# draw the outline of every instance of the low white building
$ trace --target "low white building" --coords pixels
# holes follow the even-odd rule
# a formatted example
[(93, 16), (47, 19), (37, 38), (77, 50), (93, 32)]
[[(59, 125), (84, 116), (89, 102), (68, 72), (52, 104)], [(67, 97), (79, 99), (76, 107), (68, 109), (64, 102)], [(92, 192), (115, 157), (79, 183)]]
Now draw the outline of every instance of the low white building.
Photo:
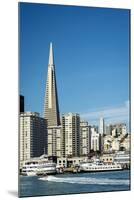
[(70, 158), (60, 157), (62, 158), (57, 158), (57, 166), (60, 167), (70, 167), (75, 166), (80, 164), (80, 162), (85, 161), (89, 160), (88, 159), (88, 157), (74, 157)]
[(105, 163), (113, 163), (114, 159), (114, 155), (112, 154), (103, 154), (100, 158), (100, 160), (104, 162)]
[(122, 151), (120, 151), (116, 153), (114, 157), (114, 162), (116, 162), (120, 164), (125, 164), (130, 165), (130, 153), (128, 152)]

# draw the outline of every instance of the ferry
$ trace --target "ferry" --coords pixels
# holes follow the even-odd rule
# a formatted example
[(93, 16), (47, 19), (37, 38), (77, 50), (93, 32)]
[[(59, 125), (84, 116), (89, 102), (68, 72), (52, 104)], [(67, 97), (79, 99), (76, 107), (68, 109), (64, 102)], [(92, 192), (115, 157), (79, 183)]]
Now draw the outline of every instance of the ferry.
[(116, 163), (112, 163), (108, 164), (101, 162), (103, 161), (97, 160), (96, 161), (88, 162), (81, 162), (80, 165), (80, 171), (83, 172), (98, 172), (102, 171), (100, 172), (107, 171), (116, 171), (121, 170), (123, 169), (121, 165)]
[(42, 161), (26, 161), (21, 170), (21, 175), (32, 176), (40, 176), (46, 174), (56, 174), (56, 164), (48, 161), (47, 162), (45, 161), (46, 162)]

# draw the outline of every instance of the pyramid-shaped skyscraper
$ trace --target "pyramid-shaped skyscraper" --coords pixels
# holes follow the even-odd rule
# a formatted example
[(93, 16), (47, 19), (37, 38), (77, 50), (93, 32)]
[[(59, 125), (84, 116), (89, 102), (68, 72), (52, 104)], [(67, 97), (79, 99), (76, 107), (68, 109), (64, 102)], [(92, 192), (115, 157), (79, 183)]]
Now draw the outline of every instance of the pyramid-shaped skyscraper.
[(51, 42), (50, 44), (49, 60), (48, 65), (48, 71), (46, 87), (45, 99), (44, 114), (44, 118), (47, 119), (47, 125), (50, 126), (59, 126), (60, 124), (60, 116), (59, 111), (58, 96), (57, 91), (56, 78), (55, 67), (54, 60), (53, 47)]

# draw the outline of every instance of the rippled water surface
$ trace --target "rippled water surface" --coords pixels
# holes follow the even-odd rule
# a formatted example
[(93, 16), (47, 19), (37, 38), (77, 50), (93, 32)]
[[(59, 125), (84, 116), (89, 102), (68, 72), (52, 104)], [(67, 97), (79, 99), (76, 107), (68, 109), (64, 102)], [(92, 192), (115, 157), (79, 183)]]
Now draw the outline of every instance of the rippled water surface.
[(20, 176), (20, 195), (21, 197), (28, 196), (49, 195), (67, 194), (80, 193), (100, 192), (109, 191), (118, 191), (129, 190), (130, 188), (130, 175), (129, 171), (118, 171), (114, 172), (105, 172), (89, 173), (69, 174), (63, 174), (52, 176), (48, 176), (47, 181), (46, 178), (32, 177), (24, 177)]

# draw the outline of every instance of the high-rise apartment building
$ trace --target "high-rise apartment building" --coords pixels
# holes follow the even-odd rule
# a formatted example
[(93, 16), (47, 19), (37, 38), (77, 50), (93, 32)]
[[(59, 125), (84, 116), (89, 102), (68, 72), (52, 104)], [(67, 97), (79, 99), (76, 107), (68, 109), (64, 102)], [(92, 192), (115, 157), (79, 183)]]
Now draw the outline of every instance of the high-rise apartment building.
[(92, 127), (91, 130), (91, 150), (96, 151), (100, 151), (101, 149), (101, 134), (97, 133), (95, 129)]
[(49, 127), (47, 128), (48, 136), (48, 156), (53, 156), (62, 157), (62, 140), (63, 142), (62, 134), (62, 130), (61, 126), (57, 126), (53, 127)]
[(69, 114), (64, 114), (62, 117), (62, 126), (63, 142), (63, 155), (66, 157), (75, 156), (79, 156), (80, 154), (80, 118), (79, 114), (71, 113), (67, 113)]
[(46, 87), (45, 101), (44, 112), (44, 117), (47, 121), (47, 125), (50, 126), (59, 126), (60, 124), (60, 117), (59, 110), (58, 97), (57, 90), (56, 79), (55, 68), (54, 59), (52, 43), (50, 43), (49, 61), (48, 64), (48, 71)]
[(29, 159), (33, 157), (38, 157), (45, 153), (46, 155), (47, 151), (47, 136), (46, 121), (45, 119), (40, 117), (38, 113), (30, 112), (25, 112), (20, 114), (20, 161), (23, 161)]
[(91, 137), (91, 127), (87, 124), (89, 123), (85, 121), (81, 121), (80, 124), (80, 154), (81, 156), (88, 155), (90, 151)]

